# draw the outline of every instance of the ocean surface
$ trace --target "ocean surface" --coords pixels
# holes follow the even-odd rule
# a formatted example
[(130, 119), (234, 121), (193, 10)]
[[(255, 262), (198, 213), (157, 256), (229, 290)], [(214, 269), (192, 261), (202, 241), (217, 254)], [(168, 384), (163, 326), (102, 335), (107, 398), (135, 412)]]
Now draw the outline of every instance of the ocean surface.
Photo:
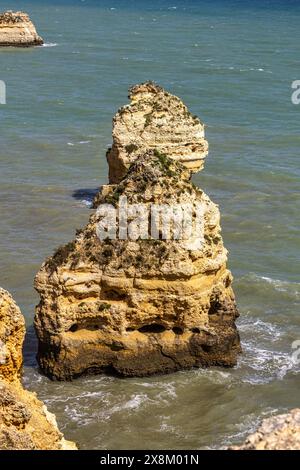
[[(292, 343), (300, 338), (300, 235), (300, 107), (291, 103), (291, 82), (300, 78), (300, 1), (218, 1), (164, 0), (150, 1), (43, 0), (37, 1), (1, 1), (1, 9), (23, 9), (29, 13), (46, 42), (45, 46), (32, 49), (0, 49), (0, 78), (7, 84), (7, 104), (0, 107), (0, 285), (11, 292), (25, 315), (28, 329), (25, 347), (25, 386), (38, 393), (56, 415), (60, 426), (67, 438), (78, 442), (81, 449), (211, 449), (241, 442), (262, 418), (299, 406), (300, 366), (293, 355)], [(229, 266), (235, 278), (234, 286), (241, 315), (238, 323), (244, 352), (235, 369), (194, 370), (144, 379), (123, 379), (101, 376), (78, 379), (72, 383), (55, 383), (39, 374), (35, 360), (36, 343), (32, 326), (37, 296), (33, 288), (33, 279), (44, 259), (60, 245), (72, 239), (76, 228), (84, 226), (91, 212), (90, 201), (97, 187), (107, 181), (106, 149), (111, 144), (111, 120), (117, 109), (127, 102), (128, 86), (150, 79), (155, 81), (183, 99), (193, 113), (205, 122), (210, 151), (205, 167), (194, 179), (221, 208), (224, 241), (229, 251)]]

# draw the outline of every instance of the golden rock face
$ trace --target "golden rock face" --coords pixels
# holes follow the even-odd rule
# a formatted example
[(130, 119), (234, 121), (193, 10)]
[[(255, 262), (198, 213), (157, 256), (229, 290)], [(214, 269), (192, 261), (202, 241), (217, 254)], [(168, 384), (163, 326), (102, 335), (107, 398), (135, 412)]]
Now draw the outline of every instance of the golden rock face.
[(76, 239), (60, 249), (44, 263), (36, 277), (35, 286), (42, 299), (36, 310), (35, 325), (39, 341), (38, 361), (42, 369), (49, 377), (63, 380), (89, 373), (111, 372), (126, 376), (142, 376), (210, 365), (234, 366), (240, 349), (239, 337), (235, 324), (238, 314), (231, 285), (232, 277), (226, 266), (227, 256), (220, 233), (220, 215), (217, 207), (202, 190), (192, 184), (185, 166), (155, 149), (147, 151), (136, 159), (119, 184), (104, 186), (95, 199), (95, 208), (107, 203), (119, 210), (122, 198), (126, 197), (129, 204), (143, 204), (144, 210), (153, 205), (184, 205), (188, 203), (202, 210), (203, 231), (193, 232), (189, 240), (140, 239), (99, 239), (97, 232), (99, 221), (99, 211), (92, 215), (87, 226), (77, 234)]
[(22, 354), (22, 349), (25, 333), (25, 324), (24, 319), (19, 309), (8, 292), (0, 288), (0, 450), (60, 450), (76, 449), (75, 444), (66, 441), (58, 429), (54, 415), (48, 412), (44, 404), (37, 399), (36, 395), (23, 389), (20, 380), (23, 359)]
[(25, 322), (20, 310), (13, 300), (10, 294), (6, 291), (0, 288), (0, 377), (10, 382), (20, 379), (23, 361), (22, 349), (25, 333)]
[(192, 115), (182, 101), (177, 97), (172, 95), (154, 83), (148, 82), (143, 84), (134, 86), (129, 92), (130, 104), (123, 107), (118, 111), (113, 120), (113, 144), (107, 155), (109, 166), (109, 180), (111, 184), (118, 183), (125, 175), (130, 165), (148, 150), (155, 149), (175, 160), (180, 162), (192, 173), (200, 171), (204, 165), (204, 160), (208, 153), (208, 144), (204, 136), (204, 126), (197, 117)]
[(17, 12), (7, 11), (7, 12), (0, 14), (0, 46), (13, 46), (17, 47), (22, 46), (24, 47), (41, 45), (43, 44), (43, 40), (37, 33), (36, 29), (34, 25), (27, 14), (23, 12)]

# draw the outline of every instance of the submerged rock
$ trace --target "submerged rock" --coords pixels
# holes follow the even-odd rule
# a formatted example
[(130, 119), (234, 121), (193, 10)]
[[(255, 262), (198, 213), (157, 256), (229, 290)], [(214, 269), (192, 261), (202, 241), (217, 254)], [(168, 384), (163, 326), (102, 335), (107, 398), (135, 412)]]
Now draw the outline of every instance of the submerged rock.
[[(174, 145), (171, 159), (157, 149), (142, 150), (142, 154), (136, 155), (124, 178), (117, 184), (104, 186), (95, 199), (96, 213), (91, 216), (88, 225), (77, 233), (76, 239), (60, 249), (44, 263), (36, 277), (35, 286), (42, 298), (36, 310), (35, 325), (39, 341), (38, 360), (42, 370), (52, 379), (71, 379), (82, 374), (108, 371), (125, 376), (141, 376), (174, 371), (187, 368), (213, 365), (234, 366), (240, 349), (239, 337), (235, 324), (238, 313), (231, 285), (232, 277), (226, 266), (227, 256), (220, 233), (220, 216), (218, 208), (205, 193), (190, 181), (190, 169), (173, 157), (177, 153)], [(153, 207), (181, 208), (186, 213), (188, 205), (192, 215), (192, 229), (187, 238), (156, 239), (152, 232), (151, 211)], [(99, 237), (99, 228), (103, 222), (102, 208), (107, 204), (116, 211), (114, 230), (117, 237)], [(118, 211), (124, 207), (124, 200), (134, 211), (130, 214), (126, 225)], [(117, 166), (110, 155), (109, 164), (115, 175)], [(131, 141), (136, 141), (134, 127), (131, 128)], [(134, 218), (138, 206), (139, 222)], [(160, 95), (165, 96), (166, 92), (159, 88)], [(145, 90), (144, 85), (133, 88)], [(178, 230), (178, 220), (173, 226)], [(179, 154), (182, 145), (178, 142)]]
[(268, 418), (264, 420), (256, 432), (248, 437), (243, 445), (231, 447), (231, 450), (300, 450), (300, 409), (294, 409), (288, 413)]
[(25, 333), (25, 323), (22, 314), (10, 295), (4, 290), (0, 288), (0, 450), (63, 450), (76, 449), (75, 444), (66, 441), (58, 429), (55, 416), (49, 412), (44, 404), (37, 399), (36, 395), (23, 389), (20, 380), (23, 359), (22, 354), (22, 349)]
[(36, 29), (34, 25), (27, 14), (23, 12), (16, 12), (9, 11), (0, 14), (0, 46), (22, 46), (24, 47), (41, 45), (43, 44), (43, 40), (37, 33)]
[(129, 167), (141, 154), (150, 149), (155, 149), (182, 163), (191, 172), (196, 172), (202, 169), (208, 152), (208, 144), (204, 137), (204, 126), (197, 116), (193, 116), (182, 101), (177, 97), (172, 95), (151, 81), (132, 87), (129, 91), (130, 104), (123, 107), (116, 114), (113, 121), (113, 144), (106, 154), (109, 165), (109, 180), (111, 184), (118, 183), (124, 177)]

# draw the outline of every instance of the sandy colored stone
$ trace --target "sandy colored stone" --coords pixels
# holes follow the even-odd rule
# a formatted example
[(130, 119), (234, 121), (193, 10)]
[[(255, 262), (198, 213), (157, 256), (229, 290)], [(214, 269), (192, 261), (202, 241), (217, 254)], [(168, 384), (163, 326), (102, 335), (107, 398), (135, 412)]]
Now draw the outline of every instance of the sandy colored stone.
[(186, 368), (216, 365), (230, 367), (235, 365), (240, 348), (239, 336), (235, 324), (238, 313), (232, 288), (232, 275), (226, 266), (227, 252), (223, 245), (221, 234), (219, 209), (204, 192), (191, 182), (185, 166), (155, 149), (147, 151), (132, 164), (125, 178), (117, 185), (106, 185), (96, 198), (95, 206), (106, 203), (118, 208), (122, 196), (126, 196), (128, 204), (143, 203), (147, 207), (154, 204), (183, 205), (189, 202), (195, 208), (201, 206), (203, 213), (204, 232), (194, 232), (189, 240), (126, 239), (100, 240), (97, 234), (97, 228), (100, 218), (97, 212), (92, 215), (86, 227), (77, 233), (75, 240), (62, 247), (44, 263), (36, 277), (35, 286), (41, 298), (36, 311), (35, 326), (39, 342), (38, 360), (42, 369), (49, 377), (62, 380), (74, 378), (83, 374), (109, 371), (124, 376), (142, 376), (160, 373), (166, 373)]
[(75, 444), (65, 440), (57, 426), (55, 416), (49, 412), (44, 404), (38, 400), (35, 394), (23, 389), (20, 379), (22, 364), (22, 349), (25, 333), (25, 324), (24, 319), (19, 309), (8, 292), (0, 288), (0, 413), (0, 450), (65, 450), (76, 449)]
[(129, 91), (130, 104), (122, 107), (113, 118), (113, 144), (106, 154), (109, 165), (109, 182), (113, 184), (118, 183), (125, 175), (129, 167), (137, 158), (148, 150), (155, 149), (182, 163), (191, 173), (197, 172), (203, 168), (205, 158), (208, 152), (208, 144), (204, 136), (204, 126), (197, 116), (193, 116), (183, 102), (177, 97), (169, 93), (159, 86), (151, 82), (147, 82), (133, 87)]
[(21, 374), (23, 360), (22, 353), (22, 349), (25, 333), (25, 322), (20, 310), (13, 300), (10, 294), (1, 288), (0, 289), (0, 377), (10, 382), (20, 378)]
[(264, 420), (256, 432), (248, 437), (245, 442), (245, 443), (240, 446), (231, 447), (231, 450), (300, 450), (300, 409), (294, 409), (288, 413), (268, 418)]
[(43, 40), (37, 33), (36, 29), (34, 25), (27, 14), (23, 12), (17, 12), (7, 11), (7, 12), (0, 14), (0, 46), (22, 46), (24, 47), (41, 45), (43, 44)]
[(76, 450), (76, 444), (65, 440), (62, 434), (58, 429), (55, 416), (49, 412), (44, 404), (38, 400), (35, 394), (24, 390), (20, 382), (8, 383), (0, 379), (0, 450)]

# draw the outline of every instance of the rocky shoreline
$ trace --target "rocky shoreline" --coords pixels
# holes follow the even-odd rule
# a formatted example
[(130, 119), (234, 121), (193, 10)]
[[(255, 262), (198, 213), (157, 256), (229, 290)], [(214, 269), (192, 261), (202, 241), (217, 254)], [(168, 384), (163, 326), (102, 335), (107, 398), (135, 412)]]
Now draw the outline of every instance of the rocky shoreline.
[(28, 14), (20, 11), (16, 12), (8, 11), (0, 14), (0, 47), (8, 46), (19, 47), (23, 47), (38, 46), (42, 45), (44, 41), (38, 34), (34, 25), (30, 19)]
[(287, 413), (265, 419), (259, 427), (256, 432), (249, 436), (241, 446), (234, 446), (229, 449), (232, 450), (300, 450), (300, 409), (294, 409)]
[[(75, 238), (60, 248), (44, 262), (36, 276), (35, 287), (40, 296), (34, 322), (38, 340), (38, 362), (42, 373), (55, 380), (72, 380), (84, 374), (110, 373), (125, 377), (141, 377), (198, 367), (222, 366), (233, 367), (242, 351), (236, 321), (239, 315), (232, 286), (233, 277), (227, 266), (227, 251), (222, 241), (219, 209), (201, 189), (192, 183), (191, 176), (202, 170), (208, 151), (203, 125), (198, 117), (192, 115), (182, 101), (154, 83), (146, 82), (129, 89), (129, 103), (118, 110), (113, 121), (112, 146), (107, 153), (109, 172), (108, 184), (100, 188), (93, 202), (94, 211), (87, 225), (77, 232)], [(25, 321), (19, 309), (8, 292), (0, 288), (0, 450), (77, 450), (76, 444), (66, 440), (58, 428), (55, 417), (37, 397), (22, 387), (22, 349), (25, 333)], [(119, 235), (125, 227), (118, 214), (116, 218), (116, 239), (100, 238), (98, 231), (103, 219), (99, 208), (105, 204), (119, 212), (124, 197), (130, 206), (142, 205), (144, 213), (153, 205), (191, 207), (194, 220), (199, 209), (203, 215), (203, 232), (193, 230), (188, 239), (178, 240), (149, 237), (124, 238)], [(228, 450), (300, 450), (300, 409), (269, 418), (239, 446), (232, 446)], [(27, 14), (8, 12), (0, 16), (0, 45), (27, 46), (43, 44)], [(133, 235), (141, 227), (131, 224)]]
[(8, 292), (0, 287), (0, 450), (77, 450), (76, 444), (66, 440), (58, 428), (55, 417), (37, 397), (35, 393), (31, 393), (23, 388), (21, 382), (23, 358), (22, 353), (22, 348), (25, 335), (25, 321), (19, 309)]

